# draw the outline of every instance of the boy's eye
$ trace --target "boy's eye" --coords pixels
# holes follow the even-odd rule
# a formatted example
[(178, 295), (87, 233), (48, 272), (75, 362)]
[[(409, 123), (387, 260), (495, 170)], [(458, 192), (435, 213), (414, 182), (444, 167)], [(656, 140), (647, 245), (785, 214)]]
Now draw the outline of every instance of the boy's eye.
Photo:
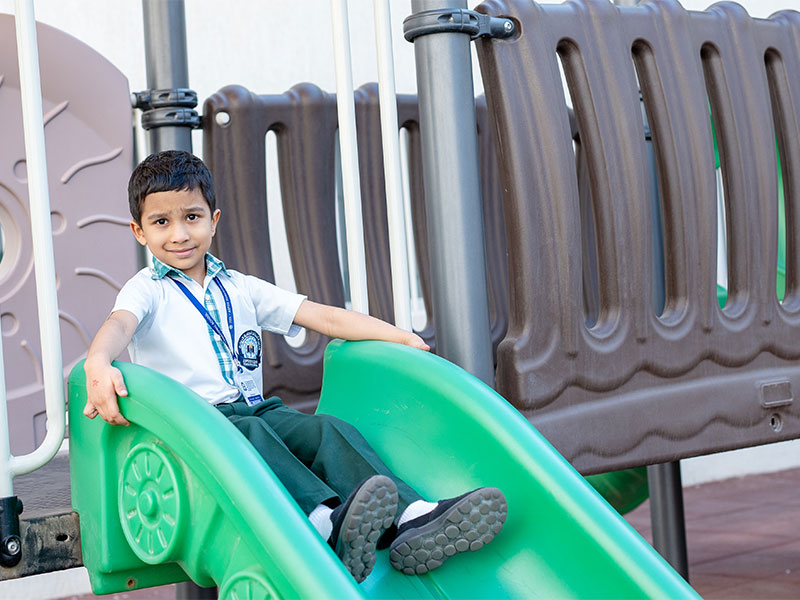
[(163, 225), (167, 223), (167, 220), (163, 218), (162, 218), (155, 220), (155, 224), (159, 225)]
[(190, 214), (186, 216), (187, 220), (191, 221), (195, 220), (199, 218), (199, 215), (194, 214)]

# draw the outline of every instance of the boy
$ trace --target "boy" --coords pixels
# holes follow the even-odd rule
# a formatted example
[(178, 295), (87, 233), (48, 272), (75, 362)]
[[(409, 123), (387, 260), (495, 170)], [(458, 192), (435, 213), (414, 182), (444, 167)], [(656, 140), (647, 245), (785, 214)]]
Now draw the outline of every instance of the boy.
[(311, 302), (303, 296), (282, 290), (267, 282), (228, 269), (208, 252), (219, 218), (211, 175), (201, 160), (186, 152), (169, 151), (149, 156), (133, 171), (128, 188), (132, 234), (153, 254), (153, 267), (141, 270), (121, 289), (111, 314), (93, 340), (85, 363), (88, 397), (84, 415), (118, 425), (129, 424), (118, 409), (117, 396), (128, 395), (122, 375), (111, 363), (127, 346), (133, 362), (152, 368), (180, 381), (216, 406), (253, 444), (356, 580), (363, 581), (374, 567), (376, 546), (390, 545), (390, 564), (408, 574), (428, 572), (456, 553), (480, 548), (499, 532), (507, 514), (504, 495), (496, 488), (481, 488), (458, 497), (434, 503), (424, 501), (413, 489), (393, 475), (354, 427), (329, 415), (306, 415), (283, 406), (278, 398), (261, 398), (261, 329), (294, 336), (303, 326), (335, 338), (384, 340), (430, 350), (419, 336), (363, 314)]

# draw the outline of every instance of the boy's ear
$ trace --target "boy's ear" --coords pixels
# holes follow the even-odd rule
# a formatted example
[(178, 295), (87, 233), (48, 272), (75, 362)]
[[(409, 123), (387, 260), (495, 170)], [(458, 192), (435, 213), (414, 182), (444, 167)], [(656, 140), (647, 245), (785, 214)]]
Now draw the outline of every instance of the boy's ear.
[(211, 218), (211, 235), (213, 236), (214, 235), (216, 230), (216, 226), (219, 220), (221, 213), (220, 209), (216, 209), (212, 215)]
[(146, 246), (147, 242), (144, 236), (143, 230), (140, 224), (133, 220), (130, 220), (130, 227), (136, 239), (142, 246)]

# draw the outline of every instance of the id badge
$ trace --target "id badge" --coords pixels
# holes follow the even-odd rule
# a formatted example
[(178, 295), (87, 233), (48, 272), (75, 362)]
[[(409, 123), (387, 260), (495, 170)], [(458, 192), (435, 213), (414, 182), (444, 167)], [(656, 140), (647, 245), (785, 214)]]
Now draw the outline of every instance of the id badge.
[(234, 381), (241, 392), (248, 406), (253, 406), (262, 402), (263, 398), (259, 392), (254, 379), (247, 373), (240, 369), (237, 369), (234, 374)]

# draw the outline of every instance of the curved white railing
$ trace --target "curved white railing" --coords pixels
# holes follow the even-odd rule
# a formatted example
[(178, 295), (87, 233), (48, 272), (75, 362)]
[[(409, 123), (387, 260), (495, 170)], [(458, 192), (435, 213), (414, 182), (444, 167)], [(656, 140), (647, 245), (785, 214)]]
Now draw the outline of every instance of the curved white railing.
[(31, 453), (20, 456), (10, 455), (5, 380), (3, 374), (0, 391), (0, 497), (13, 495), (12, 477), (30, 472), (47, 463), (57, 452), (63, 442), (66, 425), (63, 373), (49, 197), (47, 174), (37, 42), (33, 0), (15, 0), (15, 16), (27, 168), (34, 262), (47, 420), (47, 432), (43, 443)]

